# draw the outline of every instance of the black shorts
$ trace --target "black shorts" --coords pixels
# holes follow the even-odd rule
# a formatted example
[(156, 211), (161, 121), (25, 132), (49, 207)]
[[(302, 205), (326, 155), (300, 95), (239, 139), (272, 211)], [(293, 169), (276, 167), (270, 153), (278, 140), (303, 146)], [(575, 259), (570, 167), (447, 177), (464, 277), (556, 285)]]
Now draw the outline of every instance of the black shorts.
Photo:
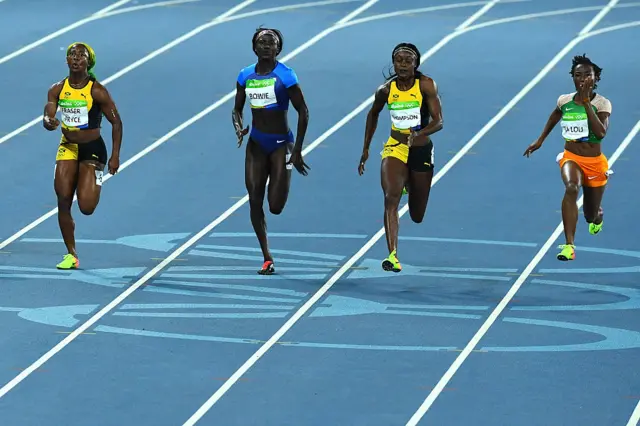
[(56, 160), (75, 160), (79, 162), (85, 161), (89, 161), (102, 164), (104, 167), (108, 160), (108, 155), (106, 145), (102, 137), (99, 138), (90, 142), (77, 144), (66, 142), (61, 142), (58, 149)]
[(433, 143), (431, 140), (429, 143), (423, 146), (414, 146), (409, 149), (407, 164), (410, 170), (418, 172), (427, 172), (434, 169), (434, 150)]

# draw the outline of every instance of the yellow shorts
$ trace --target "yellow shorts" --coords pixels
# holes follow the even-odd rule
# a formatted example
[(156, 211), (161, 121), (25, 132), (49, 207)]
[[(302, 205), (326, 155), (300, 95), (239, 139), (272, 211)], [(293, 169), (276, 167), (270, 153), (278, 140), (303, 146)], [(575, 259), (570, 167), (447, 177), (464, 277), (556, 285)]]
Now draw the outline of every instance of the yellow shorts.
[(87, 161), (97, 162), (103, 165), (107, 164), (107, 150), (103, 139), (101, 137), (93, 141), (87, 143), (77, 144), (61, 141), (57, 151), (56, 161), (64, 160)]
[(434, 169), (434, 154), (433, 143), (431, 142), (423, 146), (415, 146), (410, 149), (406, 144), (401, 143), (392, 137), (390, 137), (385, 144), (381, 153), (382, 159), (389, 157), (396, 158), (408, 165), (410, 169), (414, 171), (425, 172)]
[(406, 164), (408, 162), (409, 150), (408, 145), (401, 143), (392, 137), (390, 137), (385, 144), (381, 153), (382, 159), (389, 157), (393, 157), (398, 159)]
[(575, 162), (581, 170), (583, 174), (583, 186), (590, 187), (600, 187), (606, 185), (609, 175), (613, 173), (609, 168), (608, 161), (604, 153), (596, 157), (586, 157), (580, 156), (566, 150), (557, 156), (557, 162), (561, 168), (568, 161)]
[(71, 143), (60, 143), (57, 153), (56, 157), (56, 161), (61, 160), (78, 160), (78, 145)]

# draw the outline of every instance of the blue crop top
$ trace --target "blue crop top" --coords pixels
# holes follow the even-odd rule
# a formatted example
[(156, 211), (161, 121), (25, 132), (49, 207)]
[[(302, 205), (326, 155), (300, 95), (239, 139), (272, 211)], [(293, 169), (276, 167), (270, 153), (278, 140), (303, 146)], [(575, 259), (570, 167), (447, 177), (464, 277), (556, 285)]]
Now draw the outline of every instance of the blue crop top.
[(298, 83), (298, 77), (293, 69), (279, 62), (278, 62), (273, 71), (266, 75), (258, 75), (255, 71), (256, 64), (253, 64), (241, 70), (238, 76), (237, 82), (244, 88), (251, 108), (256, 109), (261, 108), (281, 110), (288, 110), (289, 100), (287, 89)]

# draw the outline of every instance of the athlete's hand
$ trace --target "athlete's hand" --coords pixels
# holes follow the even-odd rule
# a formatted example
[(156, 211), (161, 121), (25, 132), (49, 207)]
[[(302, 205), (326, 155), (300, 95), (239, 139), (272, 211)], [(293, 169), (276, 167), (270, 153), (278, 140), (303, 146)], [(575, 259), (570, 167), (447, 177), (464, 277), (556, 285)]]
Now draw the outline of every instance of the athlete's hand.
[(288, 162), (287, 161), (287, 165), (291, 164), (295, 167), (298, 172), (304, 176), (308, 175), (307, 169), (311, 169), (304, 161), (301, 149), (294, 149)]
[(529, 157), (530, 155), (531, 154), (537, 150), (542, 146), (542, 141), (540, 140), (536, 140), (535, 142), (528, 146), (523, 155), (524, 156)]
[(236, 130), (236, 135), (238, 139), (238, 147), (242, 146), (243, 138), (249, 131), (249, 126), (248, 126), (244, 129), (242, 129)]
[(590, 76), (586, 78), (585, 79), (579, 91), (579, 95), (581, 100), (585, 102), (590, 102), (590, 95), (593, 89), (594, 84), (593, 80)]
[(120, 164), (119, 157), (117, 156), (113, 156), (109, 159), (108, 166), (109, 172), (111, 175), (115, 175), (118, 171)]
[(368, 159), (369, 154), (368, 150), (364, 150), (362, 153), (362, 154), (359, 165), (358, 170), (359, 175), (362, 176), (365, 170), (365, 164)]
[(412, 130), (408, 136), (407, 140), (407, 144), (409, 148), (411, 148), (415, 139), (419, 136), (419, 133), (415, 131)]
[(56, 130), (58, 127), (60, 123), (58, 119), (54, 116), (50, 117), (46, 115), (43, 118), (43, 125), (47, 130), (52, 131)]

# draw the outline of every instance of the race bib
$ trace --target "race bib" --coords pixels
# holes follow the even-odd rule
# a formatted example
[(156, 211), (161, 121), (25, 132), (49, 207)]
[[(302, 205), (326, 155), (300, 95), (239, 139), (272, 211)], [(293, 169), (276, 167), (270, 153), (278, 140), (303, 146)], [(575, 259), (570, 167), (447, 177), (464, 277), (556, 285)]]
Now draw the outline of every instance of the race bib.
[(587, 114), (584, 112), (564, 112), (561, 123), (563, 138), (567, 140), (581, 140), (589, 137), (589, 128)]
[(251, 80), (247, 80), (245, 91), (249, 99), (251, 108), (264, 108), (270, 105), (277, 103), (275, 88), (276, 78), (269, 78), (271, 79)]
[(392, 122), (395, 128), (405, 130), (419, 126), (421, 122), (420, 103), (417, 101), (408, 101), (406, 102), (395, 102), (390, 104), (389, 108)]
[(68, 127), (81, 128), (87, 127), (89, 122), (88, 109), (88, 105), (87, 101), (81, 100), (60, 100), (59, 105), (63, 124)]

